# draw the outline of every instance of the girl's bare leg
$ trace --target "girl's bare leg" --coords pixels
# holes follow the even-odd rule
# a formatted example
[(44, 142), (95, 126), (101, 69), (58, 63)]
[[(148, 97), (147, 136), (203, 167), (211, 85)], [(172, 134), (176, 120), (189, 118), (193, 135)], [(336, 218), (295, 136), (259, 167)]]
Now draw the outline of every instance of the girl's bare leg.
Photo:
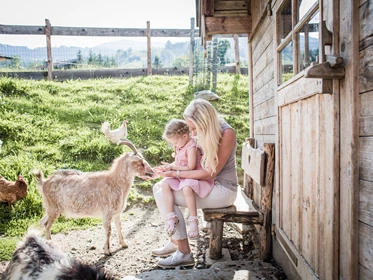
[(195, 195), (193, 189), (189, 187), (184, 187), (183, 190), (183, 194), (184, 192), (185, 199), (190, 216), (197, 216), (197, 212), (196, 201)]
[(179, 221), (175, 213), (174, 212), (174, 199), (173, 192), (171, 188), (168, 183), (163, 182), (162, 187), (163, 199), (166, 211), (166, 217), (167, 233), (170, 237), (171, 236), (176, 232)]
[(195, 194), (192, 188), (188, 187), (183, 187), (183, 191), (185, 198), (186, 203), (190, 214), (188, 219), (189, 225), (189, 230), (188, 234), (189, 238), (193, 239), (197, 239), (199, 236), (198, 220), (196, 202)]

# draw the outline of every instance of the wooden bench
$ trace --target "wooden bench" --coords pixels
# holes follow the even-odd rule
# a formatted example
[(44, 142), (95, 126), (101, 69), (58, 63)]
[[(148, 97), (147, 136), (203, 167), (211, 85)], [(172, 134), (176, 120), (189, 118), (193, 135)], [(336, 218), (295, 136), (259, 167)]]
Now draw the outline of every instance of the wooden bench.
[(204, 220), (211, 223), (210, 230), (210, 242), (209, 246), (210, 254), (210, 258), (217, 260), (222, 257), (222, 248), (223, 230), (224, 222), (230, 222), (251, 225), (255, 225), (259, 232), (260, 242), (260, 258), (265, 261), (271, 260), (271, 220), (272, 198), (274, 170), (274, 144), (265, 143), (263, 150), (253, 148), (254, 139), (249, 139), (243, 144), (242, 155), (242, 167), (245, 173), (243, 194), (247, 202), (243, 208), (241, 199), (240, 192), (233, 206), (222, 208), (213, 208), (203, 209)]

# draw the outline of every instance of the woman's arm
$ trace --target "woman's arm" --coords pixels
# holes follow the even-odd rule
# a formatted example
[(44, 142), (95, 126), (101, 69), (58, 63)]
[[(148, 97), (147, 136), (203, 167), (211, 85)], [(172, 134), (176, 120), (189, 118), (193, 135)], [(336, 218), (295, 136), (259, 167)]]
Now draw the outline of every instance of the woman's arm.
[[(211, 175), (211, 173), (205, 170), (198, 170), (180, 171), (180, 178), (205, 179), (211, 179), (216, 177), (216, 176), (222, 169), (225, 165), (234, 147), (236, 140), (236, 135), (233, 129), (229, 128), (224, 130), (221, 137), (217, 156), (218, 156), (218, 164), (216, 168), (216, 172)], [(176, 171), (169, 171), (160, 173), (161, 176), (168, 177), (176, 177), (177, 175)]]

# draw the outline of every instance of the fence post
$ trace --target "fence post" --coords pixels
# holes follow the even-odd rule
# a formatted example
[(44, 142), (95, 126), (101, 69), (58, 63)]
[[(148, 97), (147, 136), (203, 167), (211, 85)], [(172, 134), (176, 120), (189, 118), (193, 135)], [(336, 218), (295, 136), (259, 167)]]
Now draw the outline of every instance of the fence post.
[(206, 63), (207, 61), (206, 70), (207, 68), (206, 85), (206, 89), (212, 90), (211, 89), (211, 79), (212, 65), (211, 67), (212, 61), (212, 46), (211, 42), (207, 42), (206, 44), (207, 54)]
[(213, 57), (212, 62), (212, 91), (216, 93), (217, 81), (217, 77), (218, 59), (218, 39), (217, 37), (213, 37), (212, 46)]
[(235, 52), (235, 62), (236, 70), (236, 74), (241, 74), (240, 66), (239, 51), (239, 43), (238, 36), (236, 33), (234, 36)]
[(150, 21), (147, 21), (147, 28), (146, 32), (147, 40), (147, 75), (150, 76), (152, 75), (152, 63), (151, 58), (152, 60), (151, 53), (151, 36), (150, 25)]
[(52, 56), (51, 39), (51, 25), (49, 20), (47, 19), (45, 19), (45, 32), (46, 36), (47, 52), (47, 57), (48, 67), (47, 65), (48, 73), (48, 80), (51, 81), (53, 77), (52, 75), (53, 69), (53, 60)]
[(195, 19), (193, 18), (191, 18), (191, 23), (190, 42), (190, 48), (189, 67), (189, 85), (193, 85), (193, 78), (194, 70), (193, 72), (194, 60), (194, 49), (195, 41), (194, 43), (195, 35), (194, 37), (195, 32), (194, 29), (195, 23)]

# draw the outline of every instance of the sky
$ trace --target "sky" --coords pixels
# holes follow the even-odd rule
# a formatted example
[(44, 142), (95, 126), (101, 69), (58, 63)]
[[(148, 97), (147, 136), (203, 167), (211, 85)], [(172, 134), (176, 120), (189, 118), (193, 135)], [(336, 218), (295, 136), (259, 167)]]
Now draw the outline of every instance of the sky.
[[(150, 20), (150, 27), (154, 29), (190, 29), (191, 18), (196, 16), (194, 0), (106, 0), (102, 1), (92, 0), (65, 0), (61, 1), (47, 0), (4, 0), (1, 5), (0, 14), (0, 24), (7, 25), (20, 25), (41, 26), (45, 26), (45, 19), (49, 19), (52, 26), (80, 27), (104, 27), (127, 28), (146, 28), (146, 22)], [(0, 43), (12, 45), (25, 45), (25, 36), (17, 35), (0, 35)], [(73, 44), (79, 37), (70, 37), (52, 36), (52, 46), (63, 44), (68, 46)], [(34, 47), (40, 46), (45, 48), (45, 36), (27, 36), (27, 46)], [(86, 36), (87, 46), (96, 43), (90, 43)], [(108, 37), (100, 39), (107, 42)], [(118, 36), (110, 39), (113, 40), (118, 40)], [(101, 38), (94, 38), (94, 42)]]

